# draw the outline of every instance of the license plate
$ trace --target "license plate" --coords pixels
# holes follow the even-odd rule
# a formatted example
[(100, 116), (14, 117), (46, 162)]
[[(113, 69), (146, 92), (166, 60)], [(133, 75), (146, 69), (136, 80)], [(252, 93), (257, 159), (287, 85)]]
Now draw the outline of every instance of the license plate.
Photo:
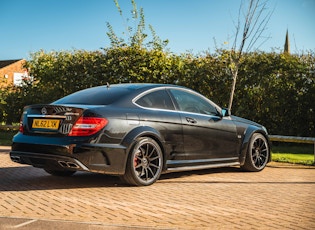
[(34, 119), (33, 121), (32, 128), (46, 129), (50, 129), (57, 130), (59, 127), (60, 120), (46, 119)]

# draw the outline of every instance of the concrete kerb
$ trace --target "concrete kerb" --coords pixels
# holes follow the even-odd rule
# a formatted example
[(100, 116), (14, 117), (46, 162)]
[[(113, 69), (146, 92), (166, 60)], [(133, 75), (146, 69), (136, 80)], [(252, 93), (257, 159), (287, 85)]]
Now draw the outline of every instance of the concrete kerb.
[(0, 152), (9, 152), (11, 150), (11, 146), (0, 146)]

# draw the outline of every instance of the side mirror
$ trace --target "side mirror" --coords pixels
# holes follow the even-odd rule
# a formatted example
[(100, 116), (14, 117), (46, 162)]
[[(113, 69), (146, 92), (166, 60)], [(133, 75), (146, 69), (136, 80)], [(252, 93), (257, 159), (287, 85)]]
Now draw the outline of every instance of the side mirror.
[(231, 115), (231, 111), (227, 108), (223, 108), (221, 111), (221, 113), (223, 117), (230, 116)]

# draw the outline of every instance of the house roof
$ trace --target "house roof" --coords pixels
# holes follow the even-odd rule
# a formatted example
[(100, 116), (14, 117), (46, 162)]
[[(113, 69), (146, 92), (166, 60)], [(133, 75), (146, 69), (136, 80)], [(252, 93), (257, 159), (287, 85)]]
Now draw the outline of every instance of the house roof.
[(0, 60), (0, 69), (12, 64), (21, 60), (23, 59), (16, 59), (14, 60)]

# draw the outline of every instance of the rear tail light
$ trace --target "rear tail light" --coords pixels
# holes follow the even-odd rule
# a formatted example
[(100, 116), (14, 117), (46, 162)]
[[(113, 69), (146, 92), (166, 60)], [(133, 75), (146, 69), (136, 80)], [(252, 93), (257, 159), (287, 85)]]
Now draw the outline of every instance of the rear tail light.
[(19, 126), (19, 132), (24, 133), (24, 129), (22, 120), (21, 119)]
[(103, 118), (95, 117), (80, 117), (74, 125), (70, 133), (69, 132), (69, 136), (87, 136), (92, 135), (96, 133), (102, 129), (106, 126), (108, 122), (107, 119)]

